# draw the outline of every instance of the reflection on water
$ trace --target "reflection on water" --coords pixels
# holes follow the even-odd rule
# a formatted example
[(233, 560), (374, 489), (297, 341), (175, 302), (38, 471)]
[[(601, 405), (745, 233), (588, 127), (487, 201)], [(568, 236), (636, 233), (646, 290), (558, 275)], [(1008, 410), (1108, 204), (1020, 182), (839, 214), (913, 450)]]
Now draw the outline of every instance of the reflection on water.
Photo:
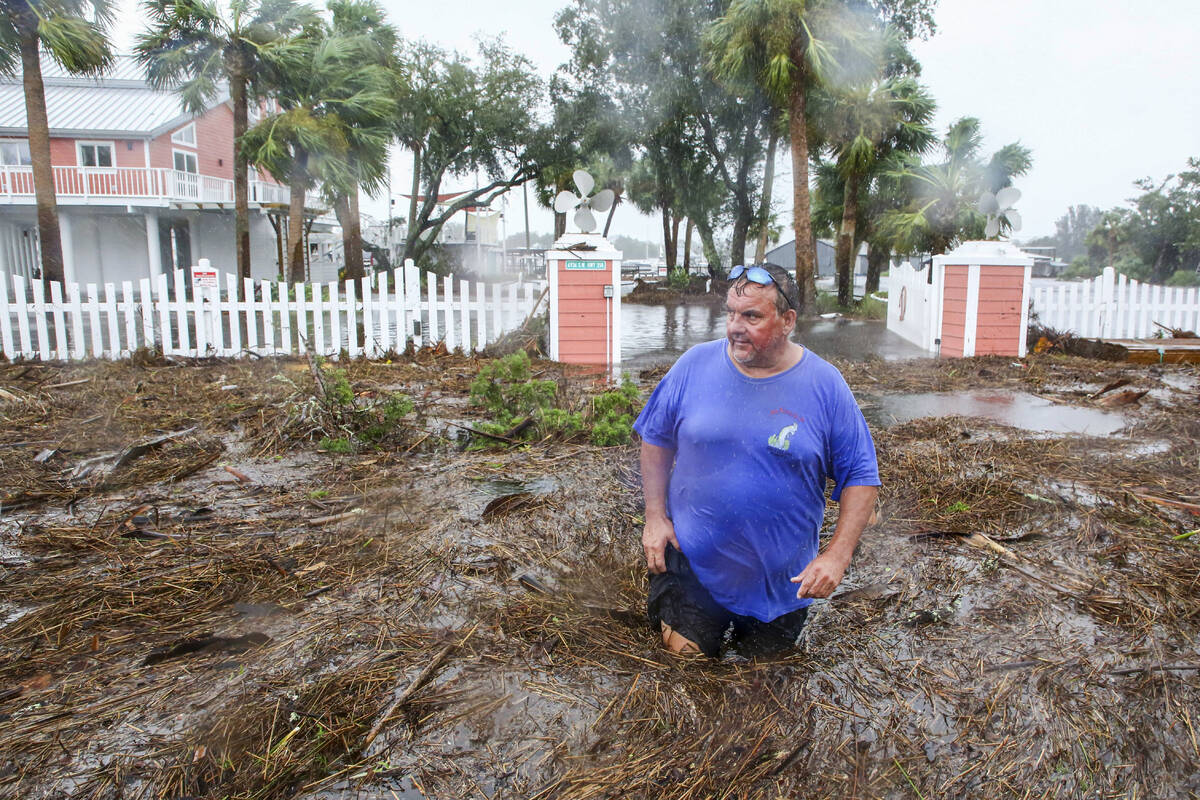
[[(691, 346), (725, 336), (725, 315), (721, 305), (694, 305), (656, 306), (626, 303), (621, 307), (622, 368), (634, 371), (652, 366), (671, 363)], [(793, 338), (822, 357), (862, 361), (873, 356), (890, 360), (926, 357), (930, 354), (887, 330), (884, 322), (818, 319), (798, 322)]]
[(886, 426), (919, 418), (955, 415), (986, 418), (1010, 426), (1029, 431), (1060, 434), (1072, 433), (1099, 436), (1113, 433), (1125, 427), (1127, 423), (1121, 414), (1094, 409), (1060, 405), (1038, 397), (1018, 392), (982, 391), (954, 394), (933, 393), (890, 395), (867, 399), (862, 403), (864, 412), (871, 423)]

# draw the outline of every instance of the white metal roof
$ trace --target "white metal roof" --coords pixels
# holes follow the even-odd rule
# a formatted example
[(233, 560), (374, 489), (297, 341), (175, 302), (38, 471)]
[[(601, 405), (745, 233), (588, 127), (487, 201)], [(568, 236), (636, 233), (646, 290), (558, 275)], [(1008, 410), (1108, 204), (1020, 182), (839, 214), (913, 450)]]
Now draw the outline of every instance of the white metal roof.
[[(51, 134), (56, 136), (141, 137), (157, 135), (189, 119), (176, 92), (154, 90), (145, 81), (142, 69), (131, 56), (119, 56), (104, 76), (97, 78), (71, 76), (53, 61), (43, 56), (42, 64), (48, 120)], [(27, 133), (24, 92), (21, 76), (0, 77), (0, 134), (23, 135)], [(223, 94), (213, 105), (226, 99)]]

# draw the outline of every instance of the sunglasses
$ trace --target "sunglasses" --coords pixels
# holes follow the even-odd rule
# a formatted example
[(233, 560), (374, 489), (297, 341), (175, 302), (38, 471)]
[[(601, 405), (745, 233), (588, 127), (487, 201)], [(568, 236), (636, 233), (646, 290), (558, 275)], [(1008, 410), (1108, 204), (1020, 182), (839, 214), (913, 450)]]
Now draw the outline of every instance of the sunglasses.
[(794, 306), (782, 288), (765, 268), (758, 266), (737, 265), (732, 268), (728, 277), (731, 282), (743, 277), (748, 281), (764, 286), (774, 285), (787, 304), (790, 309), (794, 310)]

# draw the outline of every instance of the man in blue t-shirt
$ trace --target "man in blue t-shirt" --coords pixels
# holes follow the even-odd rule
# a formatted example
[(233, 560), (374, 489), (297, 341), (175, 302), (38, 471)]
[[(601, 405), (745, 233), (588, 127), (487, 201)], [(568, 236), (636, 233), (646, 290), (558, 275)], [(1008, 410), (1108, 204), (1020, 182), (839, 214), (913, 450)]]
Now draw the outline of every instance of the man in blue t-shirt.
[[(769, 265), (733, 268), (726, 300), (727, 338), (698, 345), (683, 355), (660, 382), (634, 425), (641, 438), (641, 464), (646, 511), (643, 546), (650, 574), (648, 616), (660, 626), (664, 645), (673, 651), (717, 655), (728, 629), (744, 655), (776, 652), (794, 645), (813, 598), (828, 597), (840, 582), (874, 506), (879, 480), (873, 443), (865, 421), (845, 381), (835, 367), (789, 339), (796, 322), (797, 289), (787, 270)], [(832, 478), (840, 512), (833, 538), (818, 555), (818, 534), (823, 518), (826, 482)]]

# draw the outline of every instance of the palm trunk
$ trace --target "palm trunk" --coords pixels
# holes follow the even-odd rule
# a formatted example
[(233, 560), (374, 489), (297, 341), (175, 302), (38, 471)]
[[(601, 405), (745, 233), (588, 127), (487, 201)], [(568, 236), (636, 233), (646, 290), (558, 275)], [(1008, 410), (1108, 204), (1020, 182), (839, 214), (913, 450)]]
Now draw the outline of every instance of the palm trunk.
[(755, 263), (763, 263), (766, 256), (765, 252), (768, 241), (770, 210), (773, 188), (775, 153), (778, 145), (779, 132), (772, 113), (772, 118), (769, 123), (770, 127), (769, 145), (766, 157), (763, 192), (760, 205), (759, 218), (760, 228), (756, 248)]
[(857, 214), (859, 176), (852, 171), (845, 181), (843, 204), (843, 216), (837, 242), (835, 255), (839, 305), (844, 308), (849, 308), (853, 300), (853, 277), (856, 255), (853, 251), (856, 240), (855, 233)]
[(42, 278), (47, 281), (64, 282), (64, 266), (53, 173), (50, 154), (48, 123), (39, 57), (39, 41), (37, 35), (37, 21), (26, 7), (18, 15), (17, 24), (23, 71), (23, 79), (34, 185), (40, 245)]
[[(801, 316), (816, 316), (816, 300), (815, 271), (816, 257), (812, 234), (809, 186), (809, 159), (806, 124), (806, 75), (800, 74), (793, 78), (793, 89), (790, 100), (789, 132), (791, 141), (793, 184), (793, 224), (795, 239), (795, 266), (800, 304), (799, 312)], [(793, 57), (794, 63), (803, 64), (803, 51)]]
[(349, 208), (351, 224), (351, 238), (350, 245), (353, 262), (357, 267), (359, 273), (358, 277), (362, 277), (365, 272), (365, 266), (362, 259), (363, 247), (363, 241), (361, 229), (361, 217), (359, 201), (359, 190), (356, 185), (349, 195)]
[(307, 156), (297, 147), (291, 172), (288, 232), (287, 244), (289, 257), (288, 280), (292, 283), (303, 282), (305, 278), (303, 233), (304, 229), (304, 206), (307, 177), (306, 166)]
[(343, 252), (343, 278), (348, 279), (356, 279), (362, 277), (362, 266), (360, 258), (356, 271), (352, 257), (353, 250), (351, 226), (351, 215), (348, 196), (340, 194), (334, 198), (333, 208), (341, 229)]
[(248, 128), (247, 82), (242, 55), (234, 56), (230, 69), (230, 91), (233, 108), (234, 126), (234, 160), (235, 249), (238, 274), (240, 279), (251, 278), (251, 254), (248, 205), (249, 161), (241, 146), (242, 140)]
[(890, 253), (887, 248), (869, 243), (865, 292), (866, 296), (879, 290), (879, 284), (882, 268), (890, 259)]
[(413, 171), (406, 236), (406, 252), (412, 252), (411, 243), (415, 240), (416, 235), (418, 196), (420, 192), (420, 184), (421, 162), (420, 156), (422, 147), (419, 143), (414, 143), (412, 147), (413, 153)]

